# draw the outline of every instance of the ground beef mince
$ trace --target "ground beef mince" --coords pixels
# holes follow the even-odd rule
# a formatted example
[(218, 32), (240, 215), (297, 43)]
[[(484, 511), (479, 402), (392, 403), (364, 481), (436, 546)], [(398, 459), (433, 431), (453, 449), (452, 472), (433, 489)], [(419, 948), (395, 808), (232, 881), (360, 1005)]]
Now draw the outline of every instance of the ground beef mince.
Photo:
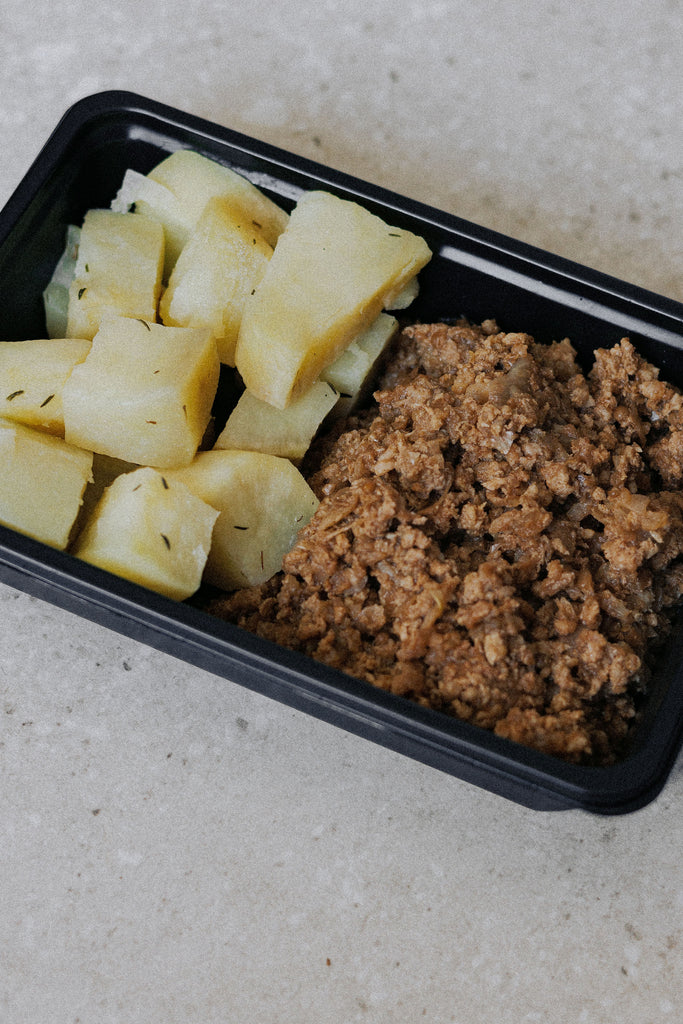
[(597, 350), (592, 368), (584, 375), (569, 340), (542, 346), (524, 333), (504, 333), (491, 320), (479, 326), (434, 324), (406, 327), (371, 410), (322, 443), (308, 480), (322, 502), (277, 577), (262, 586), (225, 595), (210, 610), (254, 632), (399, 695), (575, 763), (606, 764), (622, 757), (648, 677), (648, 651), (665, 636), (683, 591), (683, 397), (625, 339), (609, 350)]

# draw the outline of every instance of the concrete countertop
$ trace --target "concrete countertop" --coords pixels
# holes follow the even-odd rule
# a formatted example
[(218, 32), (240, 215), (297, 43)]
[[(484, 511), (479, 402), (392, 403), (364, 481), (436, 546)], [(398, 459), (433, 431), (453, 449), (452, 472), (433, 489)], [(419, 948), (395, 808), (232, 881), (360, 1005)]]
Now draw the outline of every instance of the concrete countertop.
[[(0, 585), (0, 1020), (5, 1024), (412, 1024), (423, 1019), (431, 1024), (675, 1024), (683, 1006), (682, 760), (657, 799), (639, 812), (614, 818), (530, 811), (334, 728)], [(0, 17), (0, 203), (5, 203), (66, 107), (84, 95), (116, 87), (140, 92), (678, 300), (683, 300), (682, 8), (672, 0), (470, 4), (432, 0), (207, 3), (115, 0), (107, 6), (4, 0)]]

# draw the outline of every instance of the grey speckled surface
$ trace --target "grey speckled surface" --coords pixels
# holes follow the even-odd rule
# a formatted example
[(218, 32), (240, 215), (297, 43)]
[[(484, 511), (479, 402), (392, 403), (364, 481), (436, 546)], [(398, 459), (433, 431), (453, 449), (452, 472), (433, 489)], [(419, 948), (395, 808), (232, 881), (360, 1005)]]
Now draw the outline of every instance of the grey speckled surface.
[[(4, 1024), (342, 1024), (428, 1021), (432, 1024), (674, 1024), (683, 1001), (681, 822), (683, 767), (680, 760), (660, 798), (636, 814), (615, 818), (529, 812), (4, 587), (0, 589), (0, 1018)], [(475, 5), (437, 0), (242, 4), (153, 2), (53, 5), (4, 0), (0, 36), (0, 203), (5, 201), (65, 108), (84, 94), (117, 87), (139, 91), (680, 300), (683, 296), (683, 78), (680, 43), (683, 15), (675, 0)]]

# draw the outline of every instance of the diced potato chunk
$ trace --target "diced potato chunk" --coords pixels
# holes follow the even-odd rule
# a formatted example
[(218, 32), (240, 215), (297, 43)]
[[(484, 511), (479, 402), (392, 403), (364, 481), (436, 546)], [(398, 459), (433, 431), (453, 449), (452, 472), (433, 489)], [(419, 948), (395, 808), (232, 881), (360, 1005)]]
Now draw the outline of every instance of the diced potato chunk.
[(164, 255), (164, 237), (162, 227), (156, 221), (131, 213), (118, 213), (110, 210), (92, 209), (85, 216), (80, 235), (75, 273), (69, 289), (67, 336), (92, 339), (104, 316), (114, 314), (155, 320), (160, 296)]
[(150, 177), (132, 168), (128, 168), (125, 172), (120, 187), (110, 205), (112, 211), (120, 213), (138, 212), (144, 203), (144, 215), (149, 215), (155, 220), (163, 222), (166, 217), (172, 217), (177, 201), (173, 193), (163, 185), (155, 181)]
[(0, 342), (0, 416), (63, 436), (64, 428), (62, 405), (62, 390), (74, 367), (85, 359), (91, 347), (91, 341), (82, 339), (69, 338), (65, 339), (42, 339), (7, 342)]
[(262, 280), (246, 304), (236, 347), (236, 365), (249, 392), (281, 409), (307, 388), (359, 333), (373, 322), (388, 302), (401, 291), (428, 261), (432, 255), (425, 241), (411, 232), (390, 226), (358, 204), (319, 190), (306, 193), (296, 205), (280, 238)]
[(301, 397), (290, 403), (286, 409), (280, 410), (244, 391), (214, 446), (219, 449), (237, 449), (258, 451), (287, 458), (297, 463), (303, 458), (323, 420), (335, 405), (339, 397), (335, 389), (325, 382), (317, 381)]
[(272, 247), (288, 221), (288, 214), (241, 174), (198, 153), (188, 150), (179, 150), (164, 159), (146, 177), (165, 189), (165, 193), (142, 186), (137, 196), (132, 182), (128, 185), (127, 198), (135, 203), (136, 211), (158, 220), (163, 224), (166, 238), (166, 258), (165, 275), (167, 279), (183, 247), (197, 223), (207, 202), (218, 195), (224, 199), (236, 217), (252, 222)]
[(372, 387), (375, 366), (398, 329), (398, 322), (396, 318), (385, 313), (381, 313), (369, 328), (356, 337), (334, 362), (323, 371), (323, 379), (329, 382), (339, 392), (339, 400), (334, 410), (335, 417), (349, 415), (366, 396), (366, 391)]
[(67, 230), (65, 247), (56, 265), (51, 278), (43, 293), (43, 300), (46, 323), (46, 333), (49, 338), (62, 338), (67, 335), (69, 288), (74, 277), (77, 261), (81, 228), (75, 225), (69, 225)]
[(396, 293), (387, 296), (385, 300), (384, 308), (393, 311), (399, 311), (407, 308), (419, 295), (419, 281), (418, 277), (414, 277), (402, 288)]
[(231, 203), (223, 198), (210, 199), (178, 258), (160, 303), (160, 317), (165, 324), (190, 327), (207, 327), (215, 337), (221, 362), (233, 366), (235, 345), (244, 306), (248, 296), (261, 279), (273, 250), (250, 220), (236, 216)]
[(182, 481), (199, 497), (221, 512), (214, 528), (211, 548), (204, 576), (205, 580), (226, 591), (265, 581), (281, 569), (283, 557), (294, 545), (298, 532), (308, 522), (318, 505), (317, 498), (301, 474), (289, 460), (262, 453), (232, 450), (214, 450), (199, 453), (189, 467), (169, 472), (169, 479)]
[(76, 366), (64, 387), (62, 396), (66, 439), (74, 444), (136, 464), (160, 468), (188, 464), (192, 459), (207, 428), (218, 383), (220, 366), (215, 343), (207, 330), (171, 327), (131, 318), (113, 317), (103, 323), (84, 362)]
[(160, 472), (148, 467), (143, 467), (117, 477), (104, 493), (74, 546), (73, 553), (81, 559), (177, 600), (183, 600), (192, 595), (200, 585), (218, 512), (193, 494), (179, 481), (166, 479)]
[(129, 473), (140, 467), (131, 463), (98, 453), (93, 453), (92, 472), (92, 478), (86, 488), (75, 529), (79, 532), (88, 520), (104, 492), (117, 477), (125, 473)]
[(5, 525), (58, 549), (65, 549), (80, 507), (84, 491), (91, 475), (92, 453), (68, 445), (60, 438), (17, 423), (0, 419), (0, 521)]

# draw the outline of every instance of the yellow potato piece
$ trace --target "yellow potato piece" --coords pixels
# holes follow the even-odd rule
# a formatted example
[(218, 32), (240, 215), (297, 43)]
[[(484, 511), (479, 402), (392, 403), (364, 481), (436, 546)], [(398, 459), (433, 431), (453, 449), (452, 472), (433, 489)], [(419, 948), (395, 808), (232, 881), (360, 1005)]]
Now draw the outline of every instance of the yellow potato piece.
[(280, 237), (262, 280), (246, 304), (237, 341), (235, 361), (247, 389), (259, 398), (281, 409), (303, 392), (361, 331), (368, 327), (432, 257), (425, 240), (408, 231), (391, 226), (355, 202), (344, 200), (324, 191), (306, 192), (293, 210), (287, 227)]
[(190, 466), (169, 472), (168, 479), (182, 481), (195, 494), (220, 512), (214, 528), (211, 548), (204, 575), (207, 581), (226, 591), (266, 581), (281, 569), (283, 556), (293, 547), (298, 533), (309, 520), (317, 508), (318, 500), (299, 471), (289, 460), (258, 452), (231, 450), (213, 450), (199, 453)]
[(67, 226), (65, 245), (64, 249), (53, 271), (51, 278), (43, 292), (43, 302), (46, 324), (46, 337), (51, 338), (64, 338), (67, 332), (69, 288), (74, 276), (77, 262), (79, 243), (81, 228), (72, 224)]
[(172, 327), (124, 317), (114, 317), (105, 321), (93, 340), (90, 352), (84, 361), (75, 367), (64, 387), (62, 397), (66, 438), (69, 442), (102, 454), (136, 464), (162, 468), (187, 464), (191, 461), (208, 426), (218, 383), (220, 367), (215, 342), (207, 330)]
[(182, 250), (171, 274), (168, 286), (160, 300), (160, 319), (167, 325), (208, 328), (215, 338), (221, 363), (234, 366), (234, 351), (243, 310), (248, 297), (263, 275), (273, 250), (250, 219), (236, 216), (229, 202), (222, 198), (214, 198), (208, 202), (196, 226)]
[[(208, 201), (219, 196), (228, 204), (234, 216), (248, 219), (272, 247), (288, 222), (288, 214), (243, 175), (211, 159), (191, 150), (178, 150), (159, 163), (146, 177), (161, 188), (157, 190), (142, 188), (136, 206), (137, 211), (160, 221), (164, 227), (166, 242), (165, 276), (167, 280), (182, 249), (196, 225)], [(134, 189), (130, 197), (135, 198)]]
[(164, 234), (159, 223), (133, 213), (120, 213), (102, 209), (91, 209), (85, 216), (78, 244), (78, 256), (73, 279), (69, 288), (68, 311), (66, 333), (68, 337), (92, 339), (105, 316), (114, 314), (155, 320), (161, 289), (164, 254)]
[(83, 361), (91, 349), (91, 341), (84, 339), (67, 338), (63, 339), (41, 339), (6, 342), (0, 342), (0, 416), (62, 436), (64, 432), (62, 401), (62, 390), (75, 365)]
[(385, 350), (398, 330), (398, 319), (386, 313), (380, 313), (376, 320), (347, 346), (336, 360), (323, 371), (323, 379), (331, 384), (339, 394), (339, 399), (334, 409), (334, 417), (348, 416), (364, 400), (372, 389), (374, 370)]
[(317, 381), (300, 398), (290, 403), (286, 409), (281, 410), (256, 398), (247, 391), (243, 393), (213, 447), (220, 449), (238, 449), (264, 452), (286, 458), (298, 464), (303, 458), (322, 422), (335, 406), (339, 397), (335, 389), (324, 381)]
[(117, 477), (104, 492), (74, 546), (73, 553), (81, 559), (177, 600), (182, 600), (192, 595), (200, 585), (210, 546), (212, 531), (219, 513), (195, 496), (180, 481), (170, 481), (157, 470), (143, 467)]
[(91, 477), (92, 453), (69, 445), (60, 438), (20, 424), (0, 419), (0, 521), (5, 525), (58, 549), (65, 549), (80, 507), (86, 486)]

